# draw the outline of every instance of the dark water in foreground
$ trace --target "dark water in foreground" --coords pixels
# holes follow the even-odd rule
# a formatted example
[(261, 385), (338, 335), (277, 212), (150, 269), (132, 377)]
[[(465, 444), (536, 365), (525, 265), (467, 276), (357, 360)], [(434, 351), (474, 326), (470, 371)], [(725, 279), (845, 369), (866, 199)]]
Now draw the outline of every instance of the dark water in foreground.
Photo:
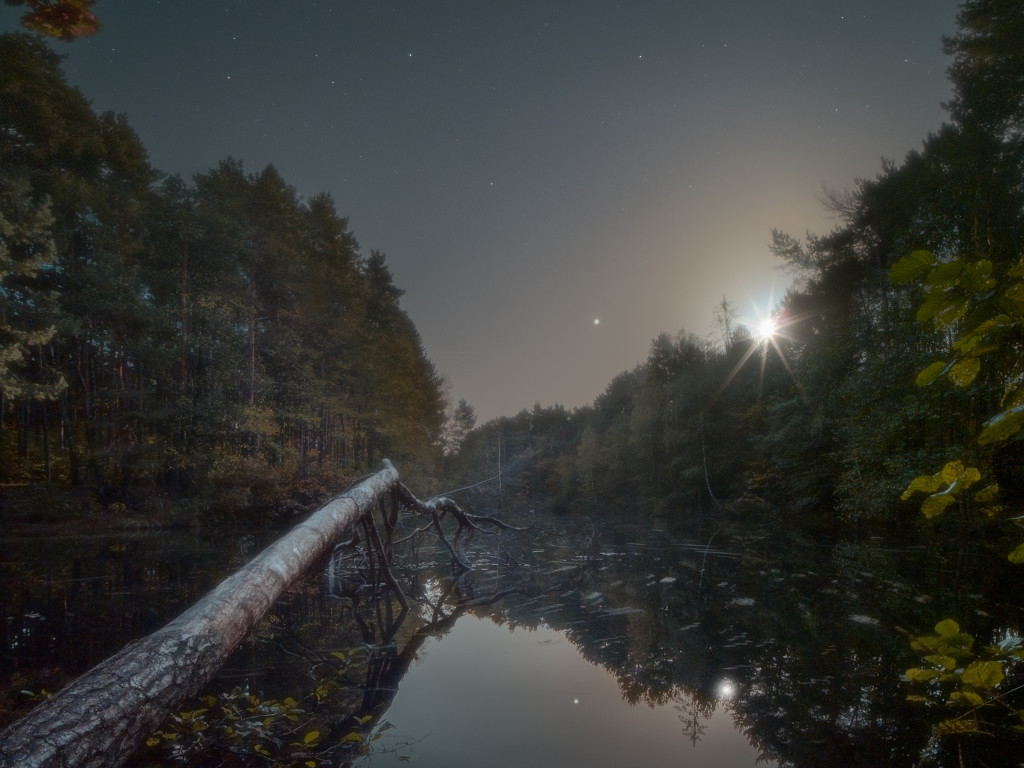
[[(982, 754), (986, 765), (1017, 765), (1014, 745), (1003, 740), (971, 741), (954, 753), (930, 739), (941, 712), (908, 701), (902, 671), (921, 662), (909, 648), (908, 634), (923, 634), (948, 615), (982, 638), (1018, 633), (1022, 614), (1014, 569), (973, 539), (944, 537), (903, 548), (884, 538), (834, 541), (726, 519), (651, 518), (623, 513), (614, 517), (522, 521), (537, 524), (530, 532), (476, 537), (466, 553), (475, 568), (460, 574), (436, 538), (396, 544), (391, 568), (411, 607), (406, 612), (383, 580), (380, 563), (359, 548), (348, 549), (283, 598), (197, 701), (171, 719), (138, 758), (138, 764), (245, 765), (614, 765), (803, 766), (956, 765)], [(225, 530), (108, 536), (7, 537), (0, 545), (0, 608), (5, 616), (0, 684), (0, 724), (26, 712), (32, 701), (173, 616), (251, 556), (272, 536)]]

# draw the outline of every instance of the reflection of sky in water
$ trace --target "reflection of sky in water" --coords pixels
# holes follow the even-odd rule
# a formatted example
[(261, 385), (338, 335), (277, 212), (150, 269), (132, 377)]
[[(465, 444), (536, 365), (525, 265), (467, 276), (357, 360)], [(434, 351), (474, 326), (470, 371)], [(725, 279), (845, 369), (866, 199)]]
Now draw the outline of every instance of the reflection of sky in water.
[[(491, 622), (466, 615), (449, 635), (428, 645), (423, 658), (403, 677), (397, 697), (383, 718), (396, 726), (374, 744), (375, 753), (360, 765), (413, 764), (423, 766), (558, 766), (583, 765), (592, 768), (638, 765), (679, 765), (721, 768), (754, 768), (758, 755), (721, 707), (703, 725), (707, 728), (695, 747), (683, 730), (679, 712), (672, 703), (652, 709), (644, 704), (634, 707), (625, 702), (612, 675), (582, 659), (561, 633), (546, 629), (531, 631), (521, 628), (512, 632)], [(409, 742), (413, 744), (393, 752), (382, 751)]]

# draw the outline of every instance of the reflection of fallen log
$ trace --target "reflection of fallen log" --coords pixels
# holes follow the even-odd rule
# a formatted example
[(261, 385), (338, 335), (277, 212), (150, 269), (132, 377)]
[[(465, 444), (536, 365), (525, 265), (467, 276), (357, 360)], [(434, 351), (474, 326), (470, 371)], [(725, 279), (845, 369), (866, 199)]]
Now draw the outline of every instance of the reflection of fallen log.
[(286, 588), (330, 552), (348, 529), (386, 499), (399, 482), (397, 471), (385, 459), (383, 469), (326, 504), (162, 629), (129, 645), (76, 680), (0, 734), (0, 768), (48, 766), (115, 766), (124, 762), (138, 746), (182, 702), (199, 691)]

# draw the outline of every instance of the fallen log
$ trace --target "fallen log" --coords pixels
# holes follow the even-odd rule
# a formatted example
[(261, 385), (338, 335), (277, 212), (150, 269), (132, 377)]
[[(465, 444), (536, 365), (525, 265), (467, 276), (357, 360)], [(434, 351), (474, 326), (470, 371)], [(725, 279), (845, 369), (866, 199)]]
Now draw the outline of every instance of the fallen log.
[(399, 484), (398, 473), (386, 459), (383, 468), (323, 506), (162, 629), (129, 645), (65, 687), (0, 734), (0, 768), (120, 766), (155, 729), (188, 698), (197, 694), (285, 589), (330, 551), (352, 525), (366, 515)]

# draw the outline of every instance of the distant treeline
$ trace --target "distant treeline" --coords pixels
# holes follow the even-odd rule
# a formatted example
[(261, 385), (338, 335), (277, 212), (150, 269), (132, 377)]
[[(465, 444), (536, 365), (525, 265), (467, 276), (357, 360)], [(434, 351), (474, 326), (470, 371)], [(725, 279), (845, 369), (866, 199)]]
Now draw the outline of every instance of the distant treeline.
[(84, 96), (65, 82), (56, 53), (28, 33), (0, 36), (0, 482), (9, 485), (42, 481), (95, 490), (98, 499), (130, 510), (156, 498), (189, 499), (216, 498), (227, 505), (272, 507), (340, 490), (341, 479), (376, 469), (381, 456), (391, 457), (407, 476), (433, 477), (438, 466), (446, 400), (438, 374), (425, 355), (416, 328), (398, 304), (401, 294), (379, 252), (364, 257), (328, 194), (301, 199), (272, 166), (252, 175), (231, 158), (188, 183), (151, 168), (144, 146), (122, 116), (95, 114)]
[[(828, 204), (841, 223), (829, 234), (801, 239), (773, 231), (771, 250), (797, 278), (778, 309), (779, 332), (768, 342), (754, 338), (725, 298), (716, 314), (721, 334), (714, 342), (685, 334), (657, 337), (645, 362), (613, 380), (592, 406), (571, 412), (556, 406), (490, 422), (470, 434), (453, 471), (457, 485), (503, 473), (531, 503), (574, 509), (652, 503), (687, 511), (729, 503), (735, 508), (773, 510), (791, 520), (830, 525), (837, 521), (893, 521), (919, 515), (920, 499), (901, 504), (900, 497), (912, 479), (958, 459), (1000, 485), (1003, 502), (1021, 502), (1024, 455), (1020, 438), (978, 442), (979, 426), (1004, 408), (1008, 421), (1022, 418), (1019, 400), (1024, 369), (1024, 260), (1024, 46), (1024, 3), (975, 0), (961, 6), (959, 34), (945, 41), (954, 91), (947, 122), (899, 164), (885, 162), (876, 179), (860, 181), (852, 193), (829, 195)], [(929, 251), (937, 267), (926, 279), (897, 284), (889, 275), (894, 263), (915, 251)], [(979, 516), (979, 508), (953, 479), (949, 493), (964, 520)], [(930, 384), (918, 386), (918, 373), (939, 361), (962, 361), (933, 367)]]

